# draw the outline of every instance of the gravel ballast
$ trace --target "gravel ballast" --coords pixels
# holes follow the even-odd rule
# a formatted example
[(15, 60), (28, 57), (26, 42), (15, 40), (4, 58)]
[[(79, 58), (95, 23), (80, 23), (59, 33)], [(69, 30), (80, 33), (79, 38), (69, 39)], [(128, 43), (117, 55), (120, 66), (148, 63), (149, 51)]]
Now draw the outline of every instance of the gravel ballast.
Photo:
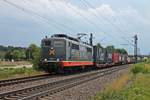
[[(107, 84), (111, 82), (113, 82), (111, 81), (117, 78), (123, 73), (129, 70), (127, 69), (122, 69), (122, 70), (112, 73), (108, 75), (106, 75), (97, 79), (82, 84), (71, 88), (55, 94), (48, 97), (42, 98), (42, 99), (46, 100), (44, 99), (53, 100), (87, 100), (101, 90), (103, 90), (106, 85)], [(44, 84), (51, 82), (53, 82), (66, 79), (79, 76), (82, 74), (82, 75), (96, 72), (94, 71), (90, 71), (92, 72), (88, 72), (75, 74), (64, 76), (57, 76), (52, 78), (39, 80), (25, 83), (21, 83), (8, 86), (2, 87), (0, 89), (0, 93), (4, 92), (13, 91), (11, 90), (16, 90), (20, 89), (34, 86)], [(124, 65), (127, 66), (129, 65)]]
[(121, 75), (124, 73), (128, 72), (128, 69), (123, 69), (121, 70), (110, 74), (99, 78), (92, 81), (87, 82), (69, 89), (63, 91), (55, 94), (48, 97), (42, 98), (44, 100), (87, 100), (91, 99), (92, 96), (97, 95), (95, 94), (103, 90), (107, 84), (111, 83), (112, 81), (116, 79)]
[(53, 77), (50, 78), (42, 79), (34, 81), (29, 81), (29, 82), (14, 84), (13, 86), (13, 84), (8, 86), (0, 87), (0, 93), (5, 92), (11, 91), (14, 90), (18, 90), (19, 89), (31, 87), (43, 84), (54, 82), (61, 80), (67, 79), (75, 77), (82, 75), (89, 74), (89, 73), (93, 73), (96, 71), (92, 71), (88, 72), (85, 72), (79, 73), (68, 75), (57, 75), (52, 78)]

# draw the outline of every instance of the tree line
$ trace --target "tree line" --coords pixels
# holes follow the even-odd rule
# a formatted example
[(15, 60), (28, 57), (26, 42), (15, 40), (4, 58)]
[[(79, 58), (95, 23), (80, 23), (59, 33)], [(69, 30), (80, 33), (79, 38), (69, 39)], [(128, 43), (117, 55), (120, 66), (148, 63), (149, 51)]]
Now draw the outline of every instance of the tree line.
[[(11, 61), (12, 59), (16, 61), (25, 60), (32, 60), (40, 57), (40, 47), (38, 47), (38, 46), (34, 44), (30, 44), (29, 47), (19, 47), (7, 46), (7, 47), (0, 45), (0, 59), (3, 60), (7, 60)], [(106, 49), (110, 52), (117, 52), (123, 54), (127, 54), (127, 51), (124, 49), (117, 48), (117, 49), (113, 46), (108, 46), (104, 49)], [(103, 48), (98, 42), (97, 46), (101, 47), (102, 48)]]
[(40, 51), (40, 47), (36, 46), (38, 45), (32, 44), (30, 45), (28, 46), (30, 47), (17, 47), (9, 46), (5, 47), (7, 46), (2, 46), (1, 44), (0, 49), (0, 59), (3, 60), (11, 61), (12, 60), (18, 61), (23, 60), (32, 60), (36, 58), (38, 55), (39, 57)]

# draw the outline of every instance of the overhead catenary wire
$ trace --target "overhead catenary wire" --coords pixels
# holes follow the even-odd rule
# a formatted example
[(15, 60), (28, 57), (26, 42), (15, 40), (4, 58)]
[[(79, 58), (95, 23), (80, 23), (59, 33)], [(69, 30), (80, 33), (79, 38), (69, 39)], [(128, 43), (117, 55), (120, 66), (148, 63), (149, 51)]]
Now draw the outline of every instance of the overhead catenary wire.
[(97, 28), (95, 29), (98, 29), (102, 31), (103, 33), (103, 34), (107, 35), (111, 37), (116, 41), (118, 42), (118, 39), (117, 39), (110, 34), (105, 31), (100, 27), (86, 17), (81, 13), (79, 12), (68, 4), (66, 6), (71, 9), (77, 14), (83, 18), (87, 23), (91, 24), (95, 27)]
[[(113, 23), (107, 18), (105, 17), (101, 14), (100, 13), (101, 18), (105, 20), (109, 23), (115, 28), (121, 32), (122, 33), (124, 33), (124, 31), (121, 30), (118, 26)], [(79, 0), (82, 2), (92, 8), (94, 8), (94, 6), (87, 1), (85, 0)], [(122, 36), (121, 38), (128, 42), (130, 45), (133, 45), (131, 42)], [(94, 13), (95, 16), (100, 20), (99, 16), (98, 16)], [(126, 34), (127, 33), (125, 33), (125, 34)]]
[(99, 28), (96, 24), (91, 21), (81, 13), (72, 7), (67, 3), (66, 5), (68, 8), (73, 10), (76, 14), (80, 16), (89, 24), (96, 27), (95, 28), (95, 29)]
[[(107, 33), (106, 31), (105, 34), (109, 36), (118, 41), (118, 39), (112, 35)], [(99, 20), (99, 17), (94, 13), (92, 14), (98, 19), (101, 24), (102, 22), (100, 18)], [(83, 3), (84, 6), (88, 6), (87, 5)], [(104, 23), (103, 22), (103, 24), (104, 24)]]
[[(65, 23), (61, 23), (55, 20), (56, 19), (52, 19), (50, 20), (49, 18), (45, 17), (46, 19), (51, 21), (55, 23), (59, 26), (63, 27), (68, 30), (71, 30), (69, 32), (73, 30), (73, 31), (77, 31), (75, 29), (71, 27), (72, 26), (66, 23), (64, 24)], [(33, 2), (29, 0), (25, 0), (24, 1), (26, 4), (27, 2), (28, 1), (28, 3), (32, 4), (30, 3)], [(54, 9), (56, 9), (55, 7)], [(50, 3), (50, 0), (49, 1)], [(36, 13), (37, 13), (37, 12), (36, 11)], [(68, 27), (68, 25), (69, 25), (69, 26)]]
[[(31, 15), (37, 16), (41, 18), (43, 22), (45, 22), (50, 25), (52, 26), (57, 29), (59, 29), (65, 31), (67, 31), (65, 29), (67, 28), (63, 25), (59, 23), (52, 20), (51, 23), (51, 24), (48, 22), (51, 21), (47, 18), (33, 11), (31, 11), (20, 6), (7, 0), (3, 0), (3, 1), (12, 6), (16, 7), (18, 9), (23, 10), (21, 11), (25, 12), (29, 14), (33, 14)], [(83, 16), (83, 14), (79, 12), (77, 12), (74, 8), (74, 11), (84, 18), (87, 22), (93, 25), (99, 29), (104, 33), (106, 34), (107, 33), (93, 22), (88, 19), (87, 17)], [(68, 27), (67, 30), (69, 29)]]
[[(115, 28), (121, 32), (124, 33), (118, 26), (113, 23), (107, 18), (105, 16), (101, 15), (101, 18), (105, 20), (109, 23)], [(79, 0), (84, 3), (85, 6), (85, 4), (92, 8), (94, 8), (94, 6), (87, 1), (85, 0)], [(126, 38), (122, 37), (120, 38), (122, 38), (126, 41), (131, 44), (130, 41), (129, 42)], [(102, 20), (98, 17), (100, 16), (98, 16), (94, 13), (95, 16), (100, 20)]]
[[(48, 0), (50, 4), (51, 4), (54, 6), (54, 10), (55, 9), (59, 8), (58, 9), (62, 7), (61, 5), (57, 6), (59, 5), (56, 5), (56, 3), (52, 2), (56, 0)], [(70, 26), (75, 26), (77, 29), (82, 28), (75, 22), (74, 22), (70, 24), (72, 25)], [(64, 16), (63, 19), (64, 19), (68, 22), (72, 22), (72, 20), (67, 16)], [(77, 30), (75, 31), (80, 31), (78, 30)], [(65, 14), (67, 15), (67, 13)]]
[[(59, 23), (56, 22), (52, 20), (50, 20), (47, 18), (33, 11), (31, 11), (20, 6), (7, 0), (3, 0), (4, 2), (22, 11), (29, 14), (29, 15), (33, 15), (40, 18), (41, 21), (44, 22), (53, 27), (56, 29), (58, 29), (62, 31), (66, 32), (66, 27), (65, 27)], [(49, 22), (50, 22), (50, 23), (49, 24)], [(67, 29), (68, 31), (68, 28)]]

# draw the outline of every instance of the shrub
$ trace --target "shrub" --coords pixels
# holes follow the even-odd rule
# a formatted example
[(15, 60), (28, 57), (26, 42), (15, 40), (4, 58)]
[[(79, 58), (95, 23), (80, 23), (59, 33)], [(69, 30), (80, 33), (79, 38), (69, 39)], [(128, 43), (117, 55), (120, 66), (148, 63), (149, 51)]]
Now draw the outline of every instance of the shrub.
[(133, 74), (136, 74), (142, 72), (144, 65), (145, 64), (135, 64), (131, 70)]
[(149, 57), (146, 61), (147, 64), (150, 64), (150, 59)]
[(141, 63), (133, 65), (133, 69), (132, 67), (131, 71), (134, 75), (135, 74), (141, 73), (146, 74), (150, 73), (150, 65), (148, 64)]
[(33, 57), (34, 57), (32, 61), (33, 65), (33, 68), (37, 70), (39, 70), (39, 69), (40, 65), (39, 67), (40, 59), (41, 54), (40, 56), (41, 52), (40, 48), (36, 48), (34, 54), (33, 52)]

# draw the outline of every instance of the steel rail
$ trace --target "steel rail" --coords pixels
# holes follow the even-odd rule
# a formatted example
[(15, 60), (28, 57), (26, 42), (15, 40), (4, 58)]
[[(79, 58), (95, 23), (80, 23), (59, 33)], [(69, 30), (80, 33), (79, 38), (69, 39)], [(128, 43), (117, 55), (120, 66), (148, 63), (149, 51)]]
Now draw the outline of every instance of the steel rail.
[(37, 100), (37, 99), (47, 95), (49, 94), (53, 94), (57, 92), (62, 91), (64, 90), (72, 87), (86, 82), (100, 77), (105, 75), (110, 74), (116, 71), (126, 68), (129, 68), (126, 66), (116, 66), (118, 67), (106, 68), (108, 69), (99, 70), (95, 72), (91, 73), (87, 73), (87, 74), (71, 78), (58, 81), (45, 84), (35, 86), (27, 88), (24, 88), (19, 90), (15, 90), (3, 93), (0, 93), (0, 99), (7, 100)]
[(39, 75), (28, 77), (19, 78), (13, 79), (4, 80), (0, 80), (0, 87), (12, 85), (21, 83), (25, 83), (26, 82), (39, 80), (43, 79), (50, 78), (50, 75), (48, 74), (42, 74), (44, 75)]

